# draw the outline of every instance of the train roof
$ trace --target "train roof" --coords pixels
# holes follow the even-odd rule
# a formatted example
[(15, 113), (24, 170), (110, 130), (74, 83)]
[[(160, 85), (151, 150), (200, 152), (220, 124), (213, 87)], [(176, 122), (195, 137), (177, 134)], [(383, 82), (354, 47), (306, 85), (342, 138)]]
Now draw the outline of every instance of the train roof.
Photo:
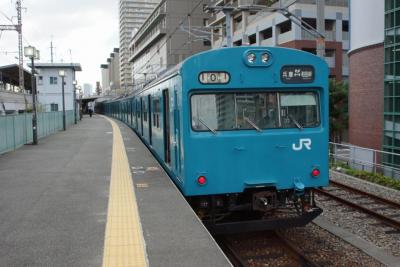
[[(208, 50), (198, 53), (189, 57), (177, 65), (161, 73), (157, 78), (145, 85), (142, 89), (138, 90), (135, 94), (140, 93), (168, 78), (182, 73), (189, 74), (194, 77), (194, 74), (197, 78), (198, 73), (193, 73), (202, 70), (216, 70), (219, 68), (223, 71), (227, 66), (232, 70), (248, 69), (243, 63), (243, 59), (248, 51), (266, 51), (270, 53), (272, 58), (271, 63), (265, 66), (257, 66), (260, 67), (267, 67), (273, 64), (277, 65), (280, 69), (284, 65), (293, 64), (291, 65), (306, 64), (316, 66), (319, 73), (329, 72), (327, 64), (324, 60), (311, 53), (296, 49), (280, 47), (250, 46), (241, 46), (239, 47), (223, 48)], [(132, 96), (132, 94), (128, 95), (121, 98), (128, 98)], [(226, 58), (232, 59), (227, 64)], [(239, 54), (244, 56), (239, 57), (237, 55)]]

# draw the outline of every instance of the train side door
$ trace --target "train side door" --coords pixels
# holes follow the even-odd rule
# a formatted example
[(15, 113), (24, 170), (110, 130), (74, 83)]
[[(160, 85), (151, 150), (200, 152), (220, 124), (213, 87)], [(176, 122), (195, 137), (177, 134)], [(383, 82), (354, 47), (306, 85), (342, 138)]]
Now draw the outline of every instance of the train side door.
[(140, 125), (141, 133), (142, 137), (144, 133), (143, 130), (143, 124), (144, 108), (144, 103), (143, 103), (144, 101), (142, 97), (140, 99), (140, 110), (141, 114), (140, 119)]
[(162, 93), (163, 97), (163, 133), (164, 139), (163, 137), (164, 143), (164, 159), (167, 164), (170, 164), (171, 161), (170, 156), (171, 158), (170, 143), (170, 128), (169, 107), (169, 94), (168, 89), (164, 89)]
[(174, 143), (173, 141), (174, 147), (175, 170), (178, 175), (180, 172), (180, 168), (181, 164), (180, 163), (181, 159), (180, 146), (180, 119), (179, 106), (178, 99), (177, 90), (178, 89), (174, 88)]
[(131, 98), (129, 102), (130, 108), (130, 125), (132, 128), (133, 124), (133, 98)]
[(139, 114), (140, 116), (139, 107), (139, 101), (136, 97), (135, 100), (135, 128), (138, 133), (139, 129)]
[(147, 111), (148, 115), (148, 127), (149, 133), (148, 131), (149, 137), (149, 144), (152, 145), (152, 110), (151, 95), (148, 95), (148, 113)]

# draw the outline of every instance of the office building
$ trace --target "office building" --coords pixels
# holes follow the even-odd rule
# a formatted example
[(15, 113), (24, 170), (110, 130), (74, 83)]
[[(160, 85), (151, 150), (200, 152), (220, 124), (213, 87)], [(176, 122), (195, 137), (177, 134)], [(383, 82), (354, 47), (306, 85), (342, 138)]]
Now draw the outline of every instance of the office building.
[(203, 5), (199, 5), (197, 0), (162, 0), (156, 7), (134, 36), (129, 46), (131, 56), (129, 61), (132, 65), (132, 71), (134, 79), (134, 88), (139, 89), (148, 81), (157, 77), (160, 73), (184, 60), (186, 58), (194, 54), (211, 48), (208, 38), (200, 38), (190, 32), (191, 28), (200, 28), (205, 26), (205, 22), (209, 18), (209, 14), (203, 12)]
[(122, 90), (128, 90), (132, 85), (132, 80), (129, 63), (128, 64), (129, 54), (129, 43), (134, 33), (138, 30), (160, 0), (120, 0), (119, 3), (120, 25), (119, 23), (120, 30), (119, 34), (120, 38), (120, 75), (118, 84), (120, 84)]
[[(383, 5), (383, 1), (374, 1), (380, 4), (370, 5), (370, 8), (376, 12), (384, 13), (384, 30), (384, 55), (384, 77), (383, 122), (383, 150), (394, 153), (400, 154), (400, 34), (399, 30), (400, 24), (399, 14), (400, 2), (393, 0), (385, 0), (385, 9), (379, 8)], [(400, 156), (392, 155), (385, 155), (383, 159), (384, 163), (391, 166), (400, 167)], [(375, 23), (380, 23), (382, 20), (376, 21), (374, 18)]]
[[(296, 24), (278, 12), (274, 12), (241, 10), (237, 10), (232, 13), (231, 25), (232, 23), (232, 31), (231, 33), (234, 46), (246, 45), (265, 46), (279, 46), (293, 48), (316, 54), (316, 38)], [(325, 36), (325, 58), (330, 68), (330, 77), (339, 81), (347, 78), (349, 74), (347, 52), (349, 49), (349, 17), (348, 0), (325, 0), (324, 14), (325, 20), (325, 31), (320, 32)], [(317, 13), (316, 0), (299, 0), (295, 1), (282, 1), (283, 6), (290, 2), (295, 4), (289, 5), (288, 9), (291, 13), (300, 18), (306, 23), (315, 28), (317, 27)], [(221, 47), (226, 45), (225, 20), (225, 16), (223, 12), (215, 12), (208, 22), (208, 26), (213, 27), (212, 34), (212, 44), (213, 48)], [(250, 5), (264, 5), (269, 1), (253, 0), (218, 0), (212, 2), (212, 5), (223, 6), (230, 3), (234, 7)], [(279, 7), (280, 3), (275, 1), (270, 7), (275, 8)]]

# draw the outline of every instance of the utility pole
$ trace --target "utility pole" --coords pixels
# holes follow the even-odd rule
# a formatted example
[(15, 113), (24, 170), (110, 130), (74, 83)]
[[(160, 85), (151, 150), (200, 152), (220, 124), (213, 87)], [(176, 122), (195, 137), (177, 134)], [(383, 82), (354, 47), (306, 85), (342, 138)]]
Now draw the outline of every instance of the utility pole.
[(0, 31), (17, 31), (18, 33), (18, 49), (19, 59), (18, 57), (19, 63), (19, 83), (20, 91), (24, 91), (25, 87), (24, 86), (24, 78), (23, 61), (23, 57), (22, 36), (22, 5), (21, 0), (16, 0), (16, 4), (18, 23), (17, 25), (11, 24), (13, 25), (0, 25)]
[[(316, 1), (317, 17), (317, 27), (316, 31), (321, 34), (324, 35), (325, 31), (325, 0), (318, 0), (320, 1)], [(325, 39), (320, 37), (319, 36), (316, 40), (317, 44), (316, 45), (317, 55), (322, 58), (326, 57), (325, 56)]]
[[(22, 7), (21, 0), (17, 0), (16, 5), (18, 21), (17, 27), (18, 37), (18, 41), (19, 61), (19, 83), (20, 91), (24, 92), (24, 79), (23, 60), (23, 56), (22, 37)], [(34, 73), (31, 74), (34, 75)]]
[(51, 63), (55, 62), (53, 60), (53, 43), (51, 39), (51, 44), (50, 48), (51, 50)]

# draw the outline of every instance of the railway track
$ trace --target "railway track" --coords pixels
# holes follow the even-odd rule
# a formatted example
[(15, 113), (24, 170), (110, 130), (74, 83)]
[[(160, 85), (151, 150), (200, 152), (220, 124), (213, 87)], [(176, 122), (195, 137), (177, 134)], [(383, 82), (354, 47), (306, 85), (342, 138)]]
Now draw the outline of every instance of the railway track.
[(400, 203), (395, 202), (381, 197), (346, 185), (335, 181), (330, 181), (330, 185), (329, 189), (319, 189), (315, 190), (318, 194), (326, 196), (339, 202), (351, 207), (352, 208), (367, 214), (377, 219), (384, 224), (394, 228), (398, 231), (400, 231)]
[(313, 261), (293, 243), (278, 232), (271, 231), (259, 234), (224, 236), (217, 239), (220, 246), (235, 267), (266, 266), (289, 266), (312, 267), (320, 266)]

